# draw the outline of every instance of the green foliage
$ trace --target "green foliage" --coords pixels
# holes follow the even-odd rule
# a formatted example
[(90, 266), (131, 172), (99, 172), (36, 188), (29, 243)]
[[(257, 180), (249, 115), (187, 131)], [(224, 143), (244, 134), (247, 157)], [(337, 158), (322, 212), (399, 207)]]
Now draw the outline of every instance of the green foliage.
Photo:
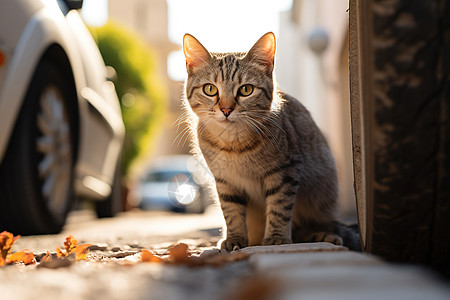
[(91, 28), (91, 32), (97, 43), (106, 65), (112, 66), (117, 72), (116, 90), (120, 101), (124, 123), (126, 128), (126, 134), (124, 146), (122, 167), (124, 174), (129, 175), (132, 165), (148, 154), (151, 148), (155, 135), (165, 113), (167, 100), (167, 90), (157, 72), (157, 56), (144, 42), (141, 38), (129, 30), (116, 23), (109, 22), (105, 26), (97, 28)]

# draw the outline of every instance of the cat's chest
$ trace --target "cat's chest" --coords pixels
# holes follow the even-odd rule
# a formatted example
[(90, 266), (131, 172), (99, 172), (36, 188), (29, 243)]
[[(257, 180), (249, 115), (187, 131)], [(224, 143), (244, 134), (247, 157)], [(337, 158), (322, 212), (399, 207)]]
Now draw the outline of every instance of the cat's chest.
[(243, 155), (237, 154), (233, 154), (217, 152), (207, 154), (205, 157), (211, 170), (215, 176), (223, 177), (237, 177), (241, 179), (256, 179), (260, 173), (261, 167), (252, 159)]
[(233, 155), (223, 155), (215, 153), (214, 159), (209, 160), (208, 163), (212, 172), (216, 179), (221, 179), (228, 183), (230, 186), (238, 191), (245, 191), (248, 196), (252, 199), (264, 199), (263, 195), (262, 182), (260, 175), (264, 172), (262, 172), (260, 164), (257, 164), (249, 158), (237, 157), (233, 157)]

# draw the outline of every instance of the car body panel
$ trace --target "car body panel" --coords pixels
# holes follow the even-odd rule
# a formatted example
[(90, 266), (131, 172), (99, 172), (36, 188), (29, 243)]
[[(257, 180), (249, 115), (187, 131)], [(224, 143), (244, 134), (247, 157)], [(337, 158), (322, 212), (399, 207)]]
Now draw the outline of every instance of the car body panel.
[(120, 155), (125, 130), (121, 116), (121, 110), (113, 84), (106, 80), (106, 72), (100, 52), (77, 12), (72, 10), (66, 16), (70, 28), (73, 32), (74, 42), (84, 47), (79, 47), (79, 53), (83, 59), (81, 61), (86, 82), (78, 92), (81, 104), (87, 106), (88, 112), (81, 115), (81, 135), (76, 172), (75, 188), (80, 193), (95, 197), (107, 197), (110, 191), (103, 183), (111, 186), (116, 164), (110, 162)]
[[(35, 69), (43, 55), (50, 46), (57, 45), (63, 49), (69, 61), (77, 93), (79, 117), (78, 159), (75, 168), (75, 189), (78, 195), (101, 199), (109, 195), (117, 161), (121, 151), (125, 131), (118, 100), (112, 83), (106, 80), (106, 70), (99, 51), (76, 10), (69, 11), (65, 16), (55, 0), (2, 0), (0, 7), (0, 49), (6, 58), (5, 63), (0, 66), (0, 163), (5, 152), (30, 81)], [(10, 10), (14, 10), (15, 19), (9, 20), (14, 26), (6, 26), (4, 17)], [(15, 21), (19, 23), (16, 29)]]

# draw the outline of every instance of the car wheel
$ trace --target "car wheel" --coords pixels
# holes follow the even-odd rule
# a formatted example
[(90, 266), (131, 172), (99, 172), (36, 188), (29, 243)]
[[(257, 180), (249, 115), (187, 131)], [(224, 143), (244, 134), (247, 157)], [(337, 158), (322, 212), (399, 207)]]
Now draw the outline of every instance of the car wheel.
[(72, 204), (74, 174), (73, 176), (74, 161), (73, 128), (70, 121), (69, 104), (73, 99), (74, 95), (65, 75), (54, 62), (42, 61), (37, 67), (26, 95), (0, 169), (0, 208), (0, 228), (10, 231), (16, 234), (35, 234), (58, 233), (62, 228)]

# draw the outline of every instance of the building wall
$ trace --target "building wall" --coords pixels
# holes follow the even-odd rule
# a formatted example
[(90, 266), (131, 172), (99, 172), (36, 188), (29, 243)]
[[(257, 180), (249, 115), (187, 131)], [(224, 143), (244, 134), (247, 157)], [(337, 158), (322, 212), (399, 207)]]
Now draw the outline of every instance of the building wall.
[[(341, 211), (344, 216), (354, 216), (356, 212), (353, 188), (353, 176), (348, 79), (348, 0), (295, 0), (291, 11), (283, 13), (280, 29), (279, 43), (287, 44), (291, 46), (280, 48), (277, 58), (277, 77), (281, 88), (301, 101), (310, 111), (314, 119), (326, 137), (335, 157), (340, 185), (340, 203)], [(328, 45), (322, 53), (316, 53), (312, 50), (308, 41), (308, 37), (316, 28), (321, 28), (328, 36)]]
[(184, 125), (178, 126), (174, 125), (179, 115), (182, 113), (180, 107), (180, 100), (182, 96), (183, 82), (174, 81), (170, 79), (167, 70), (167, 58), (170, 52), (176, 50), (180, 47), (172, 43), (168, 37), (168, 9), (166, 0), (109, 0), (109, 19), (115, 20), (136, 31), (156, 52), (158, 56), (159, 68), (159, 73), (165, 84), (169, 90), (169, 111), (161, 133), (151, 156), (156, 156), (185, 153), (189, 151), (188, 142), (184, 143), (178, 143), (177, 135), (184, 129)]

